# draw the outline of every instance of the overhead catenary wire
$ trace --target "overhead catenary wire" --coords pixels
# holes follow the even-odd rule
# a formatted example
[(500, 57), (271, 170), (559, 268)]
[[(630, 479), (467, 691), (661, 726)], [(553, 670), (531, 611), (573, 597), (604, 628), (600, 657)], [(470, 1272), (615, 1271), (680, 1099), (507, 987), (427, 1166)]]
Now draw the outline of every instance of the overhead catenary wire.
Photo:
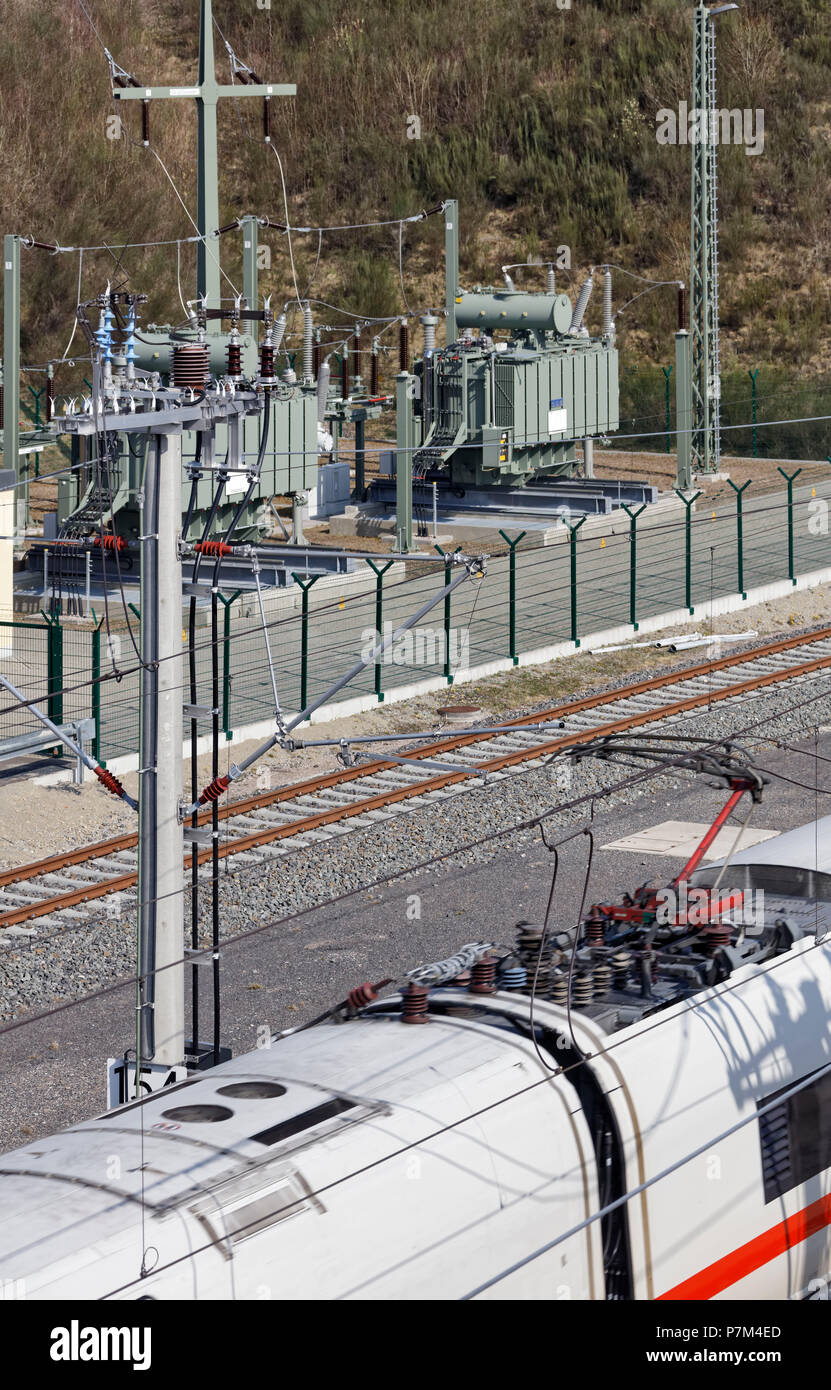
[[(588, 792), (564, 802), (554, 804), (539, 814), (496, 830), (360, 885), (334, 897), (226, 939), (225, 948), (256, 938), (265, 932), (327, 907), (353, 898), (363, 893), (455, 858), (483, 845), (542, 827), (555, 816), (607, 799), (621, 791), (648, 781), (653, 777), (683, 770), (685, 763), (670, 757), (605, 787)], [(83, 996), (32, 1015), (0, 1025), (0, 1036), (111, 994), (136, 982), (137, 976), (130, 976)], [(746, 725), (729, 735), (732, 740), (745, 736), (774, 721), (806, 708), (829, 696), (825, 690)], [(154, 973), (182, 966), (183, 958), (156, 969)], [(527, 776), (532, 769), (525, 768), (508, 774), (511, 779)], [(700, 751), (720, 747), (725, 740), (715, 739)], [(473, 784), (459, 794), (468, 794), (482, 789)], [(158, 901), (176, 894), (165, 894), (153, 900)], [(557, 755), (552, 755), (546, 762), (551, 765)], [(788, 957), (776, 957), (774, 965)], [(189, 891), (185, 885), (175, 893)], [(454, 734), (463, 735), (464, 730), (454, 730)], [(402, 742), (408, 736), (402, 733)]]

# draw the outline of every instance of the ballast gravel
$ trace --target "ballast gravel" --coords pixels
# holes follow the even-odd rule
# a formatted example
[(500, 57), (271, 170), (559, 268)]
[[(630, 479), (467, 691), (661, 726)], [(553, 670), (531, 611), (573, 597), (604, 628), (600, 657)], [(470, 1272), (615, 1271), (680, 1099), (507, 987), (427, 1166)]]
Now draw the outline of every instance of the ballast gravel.
[[(570, 807), (566, 803), (598, 793), (634, 775), (630, 768), (590, 759), (575, 763), (561, 756), (546, 766), (517, 771), (452, 795), (409, 804), (404, 812), (303, 848), (259, 859), (243, 853), (220, 861), (221, 938), (225, 941), (365, 889), (391, 874), (415, 878), (422, 872), (448, 873), (498, 857), (507, 844), (514, 848), (539, 836), (536, 829), (511, 829), (548, 812), (547, 831), (579, 824), (588, 818), (591, 803)], [(0, 1018), (8, 1020), (70, 998), (77, 998), (135, 974), (135, 932), (132, 905), (105, 898), (94, 916), (71, 921), (59, 928), (7, 929), (0, 944)], [(718, 703), (696, 715), (653, 722), (648, 730), (715, 740), (734, 738), (764, 763), (763, 751), (781, 741), (793, 743), (813, 737), (818, 727), (831, 724), (831, 675), (795, 678), (784, 687)], [(691, 773), (675, 772), (655, 775), (594, 801), (597, 819), (607, 807), (645, 804), (688, 782)], [(208, 885), (202, 888), (201, 940), (207, 946), (210, 937)]]

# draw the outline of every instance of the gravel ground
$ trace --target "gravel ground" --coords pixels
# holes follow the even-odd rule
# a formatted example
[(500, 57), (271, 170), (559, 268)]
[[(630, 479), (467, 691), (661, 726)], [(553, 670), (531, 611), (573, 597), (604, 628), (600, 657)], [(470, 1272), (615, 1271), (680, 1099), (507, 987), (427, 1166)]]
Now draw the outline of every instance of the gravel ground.
[[(302, 931), (290, 921), (293, 914), (366, 888), (388, 874), (420, 875), (419, 864), (446, 855), (437, 872), (451, 876), (478, 864), (487, 864), (535, 837), (537, 832), (518, 832), (483, 843), (475, 843), (577, 797), (601, 790), (627, 776), (627, 769), (591, 761), (576, 766), (560, 761), (546, 768), (516, 774), (486, 788), (465, 791), (424, 808), (378, 821), (372, 829), (352, 832), (260, 864), (241, 854), (222, 862), (220, 890), (222, 933), (227, 940), (266, 923), (285, 922), (279, 931)], [(5, 937), (0, 954), (0, 1017), (8, 1019), (90, 991), (130, 975), (134, 967), (134, 929), (131, 915), (112, 916), (116, 903), (85, 925), (39, 933), (29, 939)], [(831, 678), (803, 678), (776, 692), (761, 692), (741, 700), (722, 702), (700, 715), (658, 725), (708, 739), (739, 735), (745, 726), (761, 724), (758, 735), (746, 739), (761, 763), (777, 739), (804, 739), (831, 722)], [(686, 773), (655, 777), (645, 785), (624, 788), (598, 805), (642, 807), (690, 784)], [(582, 823), (588, 808), (559, 811), (550, 818), (552, 827)], [(344, 962), (344, 944), (323, 939), (305, 944), (325, 959), (330, 946)], [(203, 941), (209, 941), (209, 922), (203, 916)]]
[[(479, 705), (485, 717), (527, 712), (568, 698), (611, 689), (626, 681), (682, 669), (708, 659), (705, 646), (679, 656), (651, 644), (670, 630), (632, 641), (624, 651), (604, 653), (580, 652), (567, 659), (514, 670), (479, 681), (378, 708), (353, 717), (315, 725), (310, 737), (320, 739), (378, 732), (410, 732), (441, 725), (438, 709), (453, 702)], [(80, 789), (67, 782), (47, 787), (34, 783), (32, 763), (19, 769), (1, 768), (2, 808), (0, 812), (0, 870), (135, 829), (135, 816), (124, 804), (105, 794), (89, 775)], [(698, 624), (685, 631), (734, 633), (754, 631), (760, 640), (807, 631), (818, 625), (831, 625), (831, 592), (820, 589), (796, 592), (777, 600), (718, 617), (710, 624), (703, 609)], [(268, 785), (275, 788), (335, 767), (332, 750), (318, 749), (293, 753), (275, 752), (234, 787), (235, 798), (247, 796), (262, 788), (264, 774)], [(253, 741), (233, 747), (233, 759), (239, 761), (257, 745)], [(200, 759), (200, 778), (210, 781), (210, 760), (208, 754)], [(136, 794), (137, 775), (129, 774), (122, 779), (128, 791)], [(226, 771), (232, 755), (227, 744), (221, 750), (221, 770)], [(46, 768), (42, 759), (33, 769), (41, 775)], [(70, 767), (57, 759), (53, 768)]]

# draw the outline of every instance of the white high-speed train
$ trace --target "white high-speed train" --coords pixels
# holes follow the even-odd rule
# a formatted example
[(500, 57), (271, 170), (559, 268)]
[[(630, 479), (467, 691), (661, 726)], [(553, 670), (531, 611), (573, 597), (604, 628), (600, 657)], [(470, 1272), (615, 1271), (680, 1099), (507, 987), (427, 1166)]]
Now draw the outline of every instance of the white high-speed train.
[(622, 907), (593, 907), (574, 950), (567, 934), (545, 943), (538, 928), (523, 926), (513, 958), (478, 960), (471, 980), (414, 987), (334, 1018), (0, 1158), (0, 1282), (18, 1284), (29, 1299), (460, 1299), (778, 1299), (818, 1297), (831, 1269), (831, 944), (815, 943), (815, 900), (831, 901), (830, 819), (819, 824), (821, 869), (815, 869), (813, 824), (739, 855), (732, 866), (744, 889), (767, 888), (765, 925), (726, 927), (723, 913), (698, 927), (690, 920), (657, 926), (646, 890)]

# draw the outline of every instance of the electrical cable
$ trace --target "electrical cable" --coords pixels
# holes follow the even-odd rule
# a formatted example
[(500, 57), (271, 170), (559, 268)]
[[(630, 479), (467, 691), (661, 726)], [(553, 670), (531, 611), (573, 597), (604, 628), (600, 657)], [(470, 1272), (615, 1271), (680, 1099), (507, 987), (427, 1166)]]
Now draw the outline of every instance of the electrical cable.
[[(541, 827), (554, 816), (607, 798), (655, 777), (683, 769), (683, 763), (671, 758), (643, 769), (604, 788), (586, 793), (561, 804), (552, 806), (537, 815), (497, 830), (361, 885), (333, 898), (226, 939), (226, 948), (259, 936), (266, 931), (341, 902), (400, 878), (408, 878), (416, 873), (467, 853), (471, 850), (504, 838)], [(35, 1015), (0, 1025), (0, 1035), (93, 1001), (134, 983), (136, 978), (131, 976)], [(730, 734), (731, 740), (742, 737), (776, 720), (806, 708), (827, 697), (827, 692), (821, 692), (757, 720)], [(156, 969), (155, 974), (184, 964), (181, 959)], [(538, 769), (522, 769), (508, 775), (511, 779), (524, 776)], [(180, 890), (157, 897), (154, 901), (161, 901), (187, 891), (184, 887)], [(718, 738), (705, 746), (712, 748), (721, 747), (725, 740)], [(472, 784), (465, 792), (480, 791), (482, 786)], [(575, 836), (584, 832), (582, 827), (574, 832)], [(553, 755), (548, 760), (549, 765), (557, 755)]]

